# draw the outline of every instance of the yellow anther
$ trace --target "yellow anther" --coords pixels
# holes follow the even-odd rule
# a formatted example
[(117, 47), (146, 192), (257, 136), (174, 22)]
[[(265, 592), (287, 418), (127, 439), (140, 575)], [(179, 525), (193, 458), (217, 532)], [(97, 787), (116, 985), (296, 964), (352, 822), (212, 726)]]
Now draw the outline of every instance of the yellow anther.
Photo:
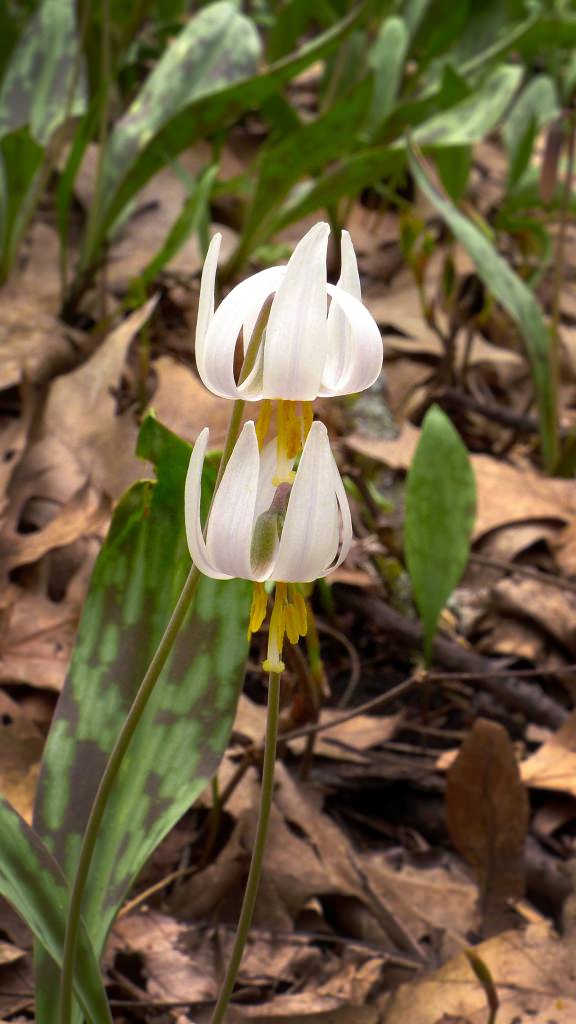
[(267, 595), (263, 583), (255, 582), (253, 588), (253, 592), (248, 632), (248, 638), (250, 639), (251, 634), (259, 630), (266, 617), (267, 609)]
[(265, 399), (262, 402), (255, 429), (260, 451), (264, 446), (265, 439), (268, 433), (271, 417), (272, 405), (270, 400)]
[(306, 602), (297, 587), (293, 585), (291, 589), (291, 600), (295, 611), (297, 627), (300, 636), (305, 636), (308, 631), (308, 619)]
[[(263, 664), (264, 671), (283, 672), (282, 652), (285, 638), (292, 644), (296, 644), (301, 636), (305, 636), (308, 631), (308, 620), (306, 603), (299, 589), (299, 585), (283, 582), (276, 582), (273, 610), (270, 619), (267, 656)], [(263, 583), (255, 583), (253, 594), (249, 630), (249, 635), (259, 629), (265, 619), (267, 610), (267, 597)]]
[(298, 627), (296, 610), (293, 604), (287, 604), (285, 617), (286, 623), (286, 634), (290, 643), (295, 644), (297, 643), (300, 635)]

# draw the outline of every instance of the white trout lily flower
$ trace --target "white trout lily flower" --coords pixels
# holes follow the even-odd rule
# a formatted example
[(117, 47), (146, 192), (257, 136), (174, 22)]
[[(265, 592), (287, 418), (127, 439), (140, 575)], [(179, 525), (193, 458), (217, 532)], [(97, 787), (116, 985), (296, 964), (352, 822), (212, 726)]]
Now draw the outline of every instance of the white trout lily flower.
[(185, 487), (185, 516), (188, 545), (192, 559), (201, 572), (215, 579), (242, 578), (259, 582), (270, 579), (287, 582), (307, 582), (326, 575), (342, 563), (350, 548), (352, 531), (348, 502), (323, 422), (315, 421), (310, 429), (293, 483), (276, 488), (273, 482), (276, 452), (274, 441), (260, 453), (254, 423), (250, 421), (245, 424), (232, 453), (215, 496), (204, 538), (200, 517), (201, 479), (209, 432), (207, 427), (199, 435), (191, 456)]
[[(198, 371), (205, 386), (216, 395), (230, 399), (312, 401), (317, 397), (332, 397), (361, 391), (373, 384), (382, 369), (383, 353), (381, 336), (376, 322), (361, 301), (360, 282), (354, 249), (348, 232), (342, 231), (340, 279), (335, 287), (327, 282), (326, 259), (329, 225), (320, 223), (312, 227), (296, 247), (287, 265), (265, 269), (237, 285), (214, 311), (214, 291), (221, 236), (215, 235), (210, 245), (202, 274), (195, 346)], [(254, 365), (242, 383), (236, 380), (234, 370), (236, 345), (241, 332), (245, 355), (255, 329), (263, 335)]]
[(250, 421), (245, 424), (232, 453), (215, 496), (204, 535), (200, 517), (201, 479), (209, 433), (206, 427), (198, 437), (191, 456), (185, 487), (185, 517), (188, 545), (193, 562), (202, 573), (215, 579), (244, 578), (255, 582), (249, 632), (259, 629), (266, 616), (267, 596), (263, 585), (266, 580), (276, 580), (275, 602), (270, 623), (268, 656), (263, 668), (272, 671), (282, 671), (281, 653), (285, 634), (293, 644), (307, 632), (307, 609), (299, 584), (312, 581), (333, 571), (346, 558), (352, 539), (351, 517), (346, 495), (329, 443), (326, 427), (320, 422), (312, 423), (292, 485), (284, 482), (278, 487), (273, 483), (276, 461), (276, 442), (272, 442), (260, 453), (254, 422)]

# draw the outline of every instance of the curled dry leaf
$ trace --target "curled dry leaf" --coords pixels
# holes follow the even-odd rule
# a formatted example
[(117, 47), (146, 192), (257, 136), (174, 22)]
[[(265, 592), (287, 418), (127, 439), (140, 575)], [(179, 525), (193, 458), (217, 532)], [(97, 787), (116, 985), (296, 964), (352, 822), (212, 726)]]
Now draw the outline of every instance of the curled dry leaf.
[(532, 755), (522, 762), (521, 775), (524, 783), (532, 787), (552, 790), (576, 796), (576, 711), (573, 711), (558, 731), (554, 734)]
[(73, 453), (77, 461), (94, 485), (109, 497), (116, 498), (133, 482), (142, 475), (142, 463), (134, 455), (138, 427), (131, 410), (118, 416), (115, 392), (119, 385), (130, 343), (151, 315), (157, 300), (153, 298), (123, 321), (108, 336), (92, 356), (78, 368), (54, 381), (46, 405), (42, 426), (43, 434), (53, 434)]
[(514, 923), (510, 905), (524, 895), (524, 845), (529, 819), (529, 808), (526, 792), (522, 783), (512, 744), (505, 729), (497, 723), (479, 719), (465, 740), (456, 759), (449, 769), (446, 786), (446, 815), (448, 828), (454, 845), (473, 869), (479, 887), (482, 928), (485, 935), (495, 934)]
[[(529, 1020), (531, 1024), (571, 1024), (576, 1018), (576, 979), (573, 963), (573, 950), (554, 934), (548, 924), (533, 924), (523, 932), (508, 931), (475, 947), (474, 952), (485, 964), (494, 980), (499, 1000), (497, 1024), (519, 1024)], [(486, 1024), (488, 1017), (486, 994), (477, 979), (465, 953), (461, 953), (432, 975), (401, 987), (391, 998), (384, 1015), (384, 1024), (437, 1024), (446, 1015), (462, 1017), (470, 1024)]]
[(557, 641), (572, 655), (576, 655), (576, 594), (562, 589), (558, 589), (531, 578), (512, 576), (500, 581), (492, 590), (492, 597), (497, 610), (512, 614), (522, 619), (528, 619), (535, 623)]

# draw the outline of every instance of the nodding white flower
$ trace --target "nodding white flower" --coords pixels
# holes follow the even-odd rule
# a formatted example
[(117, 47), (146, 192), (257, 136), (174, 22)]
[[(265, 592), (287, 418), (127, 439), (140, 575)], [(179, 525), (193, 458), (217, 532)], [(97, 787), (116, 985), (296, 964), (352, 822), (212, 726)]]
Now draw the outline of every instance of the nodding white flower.
[(352, 538), (351, 518), (346, 494), (330, 448), (326, 427), (320, 422), (312, 423), (293, 483), (276, 487), (273, 482), (276, 460), (276, 447), (273, 441), (260, 454), (254, 423), (250, 421), (245, 424), (226, 467), (212, 505), (204, 538), (200, 517), (201, 479), (209, 432), (206, 427), (199, 435), (191, 456), (185, 488), (185, 516), (188, 545), (193, 561), (202, 573), (216, 579), (243, 578), (259, 582), (269, 579), (286, 582), (309, 582), (326, 575), (341, 564), (349, 550)]
[[(329, 224), (319, 223), (309, 230), (296, 247), (287, 265), (269, 268), (255, 274), (234, 288), (214, 312), (214, 290), (221, 236), (215, 235), (209, 247), (202, 275), (195, 344), (198, 372), (206, 387), (215, 394), (229, 399), (311, 401), (318, 397), (329, 397), (357, 392), (368, 388), (380, 374), (383, 358), (382, 340), (377, 324), (361, 302), (360, 282), (354, 249), (348, 232), (342, 231), (340, 278), (336, 286), (327, 283), (326, 257), (329, 232)], [(235, 350), (241, 331), (245, 355), (255, 328), (264, 332), (255, 364), (242, 383), (237, 382), (234, 372)]]

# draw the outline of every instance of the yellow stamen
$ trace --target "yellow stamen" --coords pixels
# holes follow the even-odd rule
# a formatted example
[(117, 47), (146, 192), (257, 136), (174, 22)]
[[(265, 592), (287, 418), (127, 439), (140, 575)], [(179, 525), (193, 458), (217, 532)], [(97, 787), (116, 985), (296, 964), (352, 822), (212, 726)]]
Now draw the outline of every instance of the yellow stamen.
[(297, 403), (286, 400), (278, 400), (277, 405), (277, 459), (276, 472), (272, 482), (276, 487), (283, 483), (293, 483), (295, 476), (292, 466), (295, 457), (301, 452), (313, 419), (313, 413), (312, 402), (300, 402), (301, 410), (297, 412)]
[(304, 401), (301, 404), (301, 412), (303, 432), (303, 441), (305, 442), (313, 422), (313, 418), (314, 414), (313, 409), (313, 403)]
[(290, 643), (295, 644), (297, 643), (300, 635), (297, 622), (296, 610), (293, 604), (288, 603), (286, 606), (285, 616), (286, 624), (286, 634)]
[(265, 439), (268, 433), (271, 417), (272, 406), (271, 401), (266, 399), (262, 401), (260, 411), (257, 420), (255, 429), (260, 451), (264, 446)]
[[(301, 636), (305, 636), (308, 631), (308, 619), (306, 603), (299, 589), (301, 585), (277, 581), (275, 590), (274, 603), (270, 620), (267, 657), (263, 664), (264, 671), (283, 672), (282, 652), (285, 638), (292, 644), (296, 644)], [(266, 592), (263, 583), (256, 583), (254, 587), (249, 629), (249, 635), (259, 629), (266, 617), (267, 605)]]
[(284, 671), (285, 666), (281, 659), (283, 645), (286, 626), (286, 618), (285, 614), (286, 604), (286, 583), (278, 582), (276, 586), (274, 605), (270, 621), (267, 658), (262, 665), (265, 671), (278, 673)]
[(308, 631), (308, 620), (306, 603), (302, 595), (296, 586), (292, 585), (291, 590), (291, 600), (295, 612), (297, 628), (300, 636), (305, 636)]
[(255, 582), (253, 588), (252, 602), (248, 630), (248, 638), (250, 639), (251, 634), (258, 631), (262, 625), (266, 617), (267, 609), (267, 596), (263, 582)]

